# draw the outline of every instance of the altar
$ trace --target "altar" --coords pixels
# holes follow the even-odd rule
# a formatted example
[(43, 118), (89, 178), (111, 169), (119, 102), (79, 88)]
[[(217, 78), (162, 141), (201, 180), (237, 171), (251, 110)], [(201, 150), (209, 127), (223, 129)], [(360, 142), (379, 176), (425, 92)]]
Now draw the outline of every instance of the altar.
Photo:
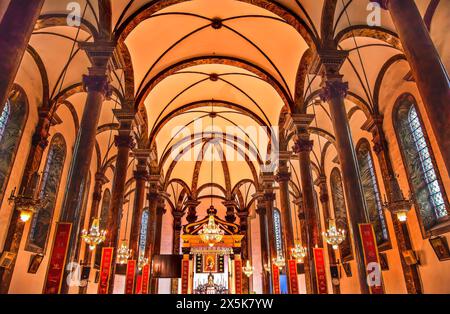
[[(227, 222), (217, 217), (217, 210), (213, 207), (208, 208), (208, 215), (199, 221), (183, 226), (182, 245), (183, 258), (182, 263), (182, 276), (181, 285), (183, 294), (242, 294), (242, 281), (243, 279), (241, 253), (241, 242), (243, 237), (240, 233), (240, 227), (236, 224)], [(214, 226), (221, 233), (220, 240), (216, 242), (212, 241), (206, 243), (202, 234), (205, 226), (209, 227)]]

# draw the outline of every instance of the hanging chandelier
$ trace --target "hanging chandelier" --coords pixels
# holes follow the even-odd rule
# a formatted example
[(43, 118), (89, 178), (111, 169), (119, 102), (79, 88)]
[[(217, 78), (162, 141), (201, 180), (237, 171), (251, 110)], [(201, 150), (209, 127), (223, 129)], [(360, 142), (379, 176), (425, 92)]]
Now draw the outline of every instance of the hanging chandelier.
[(334, 219), (330, 219), (329, 224), (329, 229), (325, 232), (323, 232), (323, 235), (327, 243), (331, 245), (334, 250), (337, 250), (340, 244), (345, 240), (346, 236), (345, 230), (341, 229), (337, 229), (336, 226)]
[(25, 189), (24, 193), (16, 193), (16, 188), (13, 189), (8, 200), (10, 204), (14, 203), (16, 210), (20, 212), (20, 220), (24, 223), (28, 222), (35, 213), (41, 208), (47, 206), (48, 202), (45, 195), (38, 195), (38, 191), (42, 191), (42, 187), (38, 185), (40, 177), (38, 173), (34, 173), (31, 177), (29, 187)]
[(279, 255), (278, 254), (277, 258), (274, 258), (272, 262), (274, 262), (272, 263), (280, 269), (282, 268), (286, 265), (285, 261), (285, 258), (283, 256)]
[(144, 252), (140, 252), (138, 260), (138, 269), (141, 270), (147, 265), (149, 261), (148, 258), (146, 258), (144, 254), (145, 254)]
[(246, 261), (246, 266), (242, 268), (243, 271), (245, 275), (249, 278), (253, 273), (254, 269), (251, 265), (249, 260)]
[(297, 243), (294, 248), (291, 248), (291, 257), (295, 259), (297, 263), (303, 263), (305, 256), (306, 258), (307, 253), (307, 249), (299, 244)]
[(214, 215), (210, 214), (209, 216), (208, 223), (205, 225), (203, 227), (199, 232), (200, 237), (203, 242), (207, 244), (208, 244), (209, 247), (213, 247), (213, 246), (221, 241), (223, 237), (224, 233), (224, 232), (215, 222), (215, 220)]
[(105, 241), (107, 231), (105, 230), (100, 230), (99, 221), (96, 217), (93, 221), (89, 231), (85, 230), (86, 229), (82, 230), (82, 234), (81, 237), (84, 241), (84, 242), (88, 244), (91, 251), (95, 250), (96, 246), (100, 244)]
[(121, 244), (118, 250), (117, 255), (117, 260), (118, 264), (124, 265), (122, 264), (127, 264), (128, 260), (132, 253), (132, 252), (128, 247), (127, 241), (128, 240), (124, 239)]

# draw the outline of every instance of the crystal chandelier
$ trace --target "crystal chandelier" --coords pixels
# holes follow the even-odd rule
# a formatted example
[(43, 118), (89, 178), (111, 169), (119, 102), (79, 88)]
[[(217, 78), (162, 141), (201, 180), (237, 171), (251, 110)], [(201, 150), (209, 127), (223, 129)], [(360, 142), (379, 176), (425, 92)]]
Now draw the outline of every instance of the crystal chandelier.
[(199, 231), (199, 233), (200, 237), (203, 242), (208, 244), (209, 247), (213, 247), (213, 246), (221, 241), (223, 237), (224, 233), (224, 231), (220, 229), (220, 228), (215, 222), (214, 215), (210, 215), (207, 224), (203, 226), (202, 230)]
[(291, 248), (291, 254), (294, 259), (295, 259), (297, 263), (303, 263), (304, 259), (307, 254), (307, 249), (299, 244), (297, 243), (294, 248)]
[(245, 275), (249, 278), (253, 273), (254, 269), (251, 265), (249, 259), (248, 261), (247, 259), (246, 266), (242, 268)]
[(105, 230), (100, 230), (99, 223), (99, 219), (95, 218), (93, 221), (89, 231), (85, 230), (86, 229), (82, 230), (82, 234), (81, 237), (84, 241), (84, 242), (88, 244), (91, 251), (95, 250), (96, 246), (100, 244), (105, 241), (107, 231)]
[(128, 260), (131, 255), (132, 251), (128, 248), (127, 240), (123, 239), (121, 244), (118, 250), (117, 255), (117, 262), (122, 265), (125, 264), (127, 264)]
[(148, 258), (146, 258), (144, 254), (145, 254), (144, 252), (140, 252), (138, 260), (138, 269), (141, 270), (147, 265), (149, 261)]
[(334, 250), (337, 250), (339, 245), (344, 241), (346, 237), (345, 230), (336, 228), (335, 221), (332, 219), (330, 219), (329, 224), (329, 229), (325, 232), (323, 232), (323, 235), (327, 243), (331, 245)]
[(278, 255), (276, 259), (275, 257), (272, 262), (276, 266), (280, 269), (284, 267), (286, 263), (285, 262), (285, 258), (283, 256), (279, 255)]

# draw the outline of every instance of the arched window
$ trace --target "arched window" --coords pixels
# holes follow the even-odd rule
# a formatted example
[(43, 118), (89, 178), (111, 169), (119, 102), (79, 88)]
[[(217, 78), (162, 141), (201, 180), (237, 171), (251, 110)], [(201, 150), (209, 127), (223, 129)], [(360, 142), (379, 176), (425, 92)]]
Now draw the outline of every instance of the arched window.
[(448, 205), (446, 198), (429, 144), (419, 115), (416, 108), (416, 102), (413, 96), (409, 94), (404, 94), (398, 99), (394, 113), (395, 128), (409, 180), (410, 187), (415, 197), (417, 211), (424, 235), (433, 227), (437, 225), (442, 219), (448, 218)]
[(345, 230), (347, 235), (345, 240), (339, 247), (340, 252), (340, 256), (343, 261), (347, 261), (352, 259), (352, 251), (349, 224), (347, 213), (345, 200), (343, 187), (341, 174), (338, 168), (334, 168), (331, 173), (330, 178), (330, 182), (334, 213), (335, 217), (336, 226), (340, 229)]
[(10, 106), (9, 101), (7, 101), (4, 107), (0, 117), (0, 141), (2, 140), (10, 115)]
[(64, 139), (61, 134), (56, 134), (52, 139), (48, 153), (44, 170), (42, 176), (42, 180), (40, 193), (40, 197), (45, 197), (46, 203), (44, 207), (38, 209), (38, 211), (34, 216), (31, 225), (27, 243), (26, 250), (36, 253), (44, 253), (47, 245), (49, 233), (51, 227), (53, 215), (55, 208), (58, 193), (66, 155), (66, 144)]
[(0, 202), (2, 201), (9, 177), (21, 138), (27, 117), (28, 105), (25, 93), (21, 89), (19, 86), (15, 85), (12, 90), (10, 98), (6, 103), (1, 112), (0, 121)]
[(366, 139), (361, 140), (357, 146), (357, 154), (364, 196), (366, 202), (369, 220), (373, 225), (378, 245), (388, 243), (389, 240), (386, 222), (382, 205), (379, 187), (376, 175), (369, 142)]
[(274, 234), (276, 251), (277, 251), (277, 256), (283, 256), (283, 245), (282, 236), (281, 219), (281, 215), (279, 210), (275, 208), (274, 207), (273, 214), (273, 225), (274, 231), (273, 229)]
[(146, 247), (147, 233), (148, 224), (149, 216), (149, 212), (148, 210), (144, 210), (142, 214), (141, 221), (141, 226), (139, 244), (139, 250), (140, 252), (144, 252)]
[[(107, 228), (108, 213), (110, 205), (111, 199), (111, 193), (109, 189), (106, 189), (103, 193), (103, 197), (101, 205), (100, 213), (100, 217), (99, 225), (101, 230), (106, 230)], [(100, 244), (96, 249), (94, 267), (99, 268), (100, 268), (101, 258), (102, 245)]]

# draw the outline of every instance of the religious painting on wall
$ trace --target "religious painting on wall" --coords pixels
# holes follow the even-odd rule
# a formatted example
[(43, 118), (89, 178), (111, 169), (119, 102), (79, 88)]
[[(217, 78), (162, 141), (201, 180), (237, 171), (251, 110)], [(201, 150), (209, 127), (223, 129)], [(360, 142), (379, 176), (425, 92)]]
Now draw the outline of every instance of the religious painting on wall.
[(348, 219), (343, 187), (342, 178), (339, 169), (334, 168), (331, 173), (330, 180), (331, 192), (335, 217), (336, 227), (340, 229), (345, 230), (347, 235), (344, 241), (339, 245), (340, 257), (342, 261), (348, 261), (353, 258), (352, 254), (352, 250), (350, 232), (349, 223)]
[(441, 236), (438, 237), (430, 238), (429, 241), (436, 255), (440, 262), (441, 261), (450, 260), (450, 252), (447, 240), (445, 237)]
[(44, 255), (42, 254), (35, 254), (31, 256), (30, 261), (29, 267), (28, 269), (28, 273), (35, 274), (36, 274), (42, 261), (44, 257)]
[(196, 272), (199, 273), (223, 273), (224, 271), (224, 256), (219, 255), (215, 253), (209, 253), (201, 255), (196, 255)]
[(204, 262), (203, 263), (203, 272), (206, 273), (216, 273), (217, 271), (217, 255), (215, 254), (205, 254), (203, 257)]
[(44, 206), (38, 209), (32, 220), (26, 246), (26, 250), (36, 253), (45, 253), (56, 203), (66, 155), (66, 144), (64, 139), (61, 134), (56, 134), (53, 138), (49, 150), (45, 167), (42, 175), (41, 190), (38, 195), (45, 200)]

